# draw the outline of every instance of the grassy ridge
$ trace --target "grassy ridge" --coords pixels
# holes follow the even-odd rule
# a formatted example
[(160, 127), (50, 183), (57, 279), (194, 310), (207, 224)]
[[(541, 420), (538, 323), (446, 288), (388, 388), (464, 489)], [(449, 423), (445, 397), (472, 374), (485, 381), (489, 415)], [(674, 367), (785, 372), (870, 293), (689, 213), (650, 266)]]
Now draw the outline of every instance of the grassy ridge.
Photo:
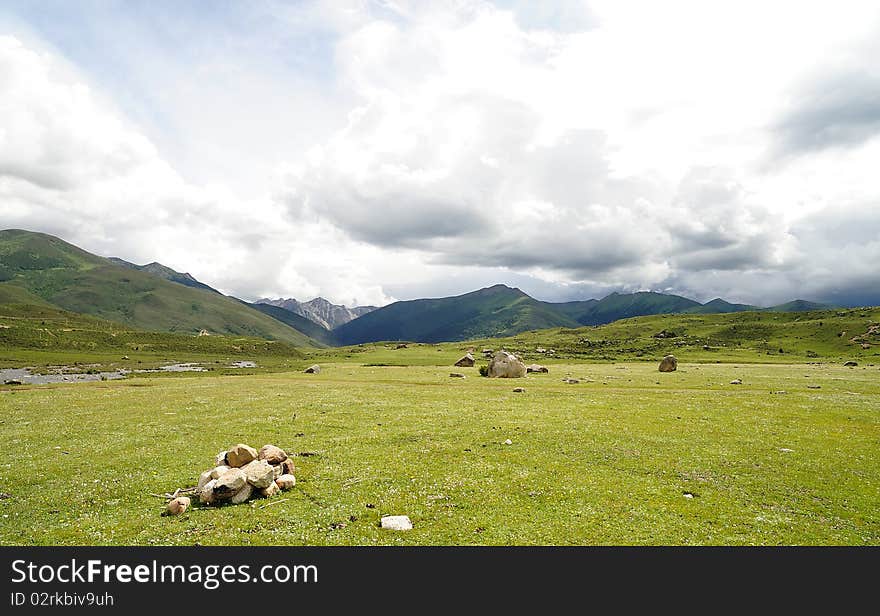
[(193, 333), (204, 329), (211, 332), (278, 340), (304, 346), (314, 344), (307, 336), (277, 320), (254, 310), (244, 303), (211, 291), (188, 287), (139, 270), (122, 267), (106, 259), (92, 255), (56, 238), (42, 234), (13, 230), (0, 232), (0, 279), (0, 298), (21, 295), (23, 290), (40, 299), (40, 304), (48, 304), (64, 310), (88, 315), (124, 324), (131, 328), (144, 330)]
[[(808, 362), (821, 360), (858, 359), (872, 360), (880, 357), (880, 307), (795, 313), (758, 312), (700, 315), (661, 315), (628, 319), (601, 326), (572, 329), (556, 329), (525, 333), (505, 338), (472, 341), (475, 347), (506, 348), (520, 352), (528, 358), (548, 357), (534, 352), (539, 347), (555, 350), (557, 358), (609, 361), (619, 360), (654, 359), (670, 353), (686, 361)], [(671, 334), (675, 337), (657, 337)]]

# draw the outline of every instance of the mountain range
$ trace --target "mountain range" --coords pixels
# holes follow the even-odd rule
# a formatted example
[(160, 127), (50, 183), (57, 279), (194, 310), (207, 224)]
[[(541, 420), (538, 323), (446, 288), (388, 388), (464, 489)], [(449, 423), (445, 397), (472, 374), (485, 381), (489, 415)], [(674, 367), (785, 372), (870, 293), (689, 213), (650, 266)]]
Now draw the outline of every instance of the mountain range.
[(335, 305), (320, 297), (303, 303), (292, 299), (263, 299), (253, 304), (225, 295), (187, 273), (181, 273), (156, 262), (141, 266), (116, 258), (99, 257), (50, 235), (20, 230), (0, 230), (0, 311), (25, 313), (29, 310), (50, 307), (124, 324), (147, 331), (200, 332), (248, 336), (289, 342), (301, 346), (332, 346), (391, 340), (435, 342), (515, 335), (524, 331), (553, 328), (574, 328), (608, 323), (630, 317), (677, 313), (726, 313), (760, 310), (793, 312), (826, 309), (830, 306), (799, 300), (768, 308), (726, 302), (719, 298), (703, 304), (680, 296), (651, 292), (624, 294), (613, 293), (603, 299), (555, 303), (539, 301), (518, 289), (499, 284), (459, 296), (394, 302), (381, 308), (369, 306), (351, 308)]
[(376, 309), (376, 306), (360, 306), (349, 308), (343, 305), (335, 305), (320, 296), (307, 302), (300, 302), (294, 299), (272, 299), (264, 298), (257, 301), (258, 304), (265, 304), (279, 307), (302, 316), (327, 329), (332, 330)]

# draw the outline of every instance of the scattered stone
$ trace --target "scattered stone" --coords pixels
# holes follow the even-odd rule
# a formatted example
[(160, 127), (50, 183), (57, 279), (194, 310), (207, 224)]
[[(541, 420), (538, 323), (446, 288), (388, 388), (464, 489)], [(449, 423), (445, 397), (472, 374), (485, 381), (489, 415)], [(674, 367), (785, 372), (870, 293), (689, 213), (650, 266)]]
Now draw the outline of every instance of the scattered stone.
[(469, 352), (453, 364), (457, 367), (473, 367), (475, 363), (475, 360), (472, 354)]
[(413, 525), (409, 517), (405, 515), (390, 515), (390, 516), (382, 516), (380, 525), (382, 529), (401, 531), (413, 530)]
[(846, 361), (848, 362), (844, 363), (844, 367), (857, 367), (858, 365), (858, 363), (854, 361)]
[(169, 502), (166, 507), (165, 515), (174, 516), (184, 514), (191, 504), (191, 499), (187, 497), (176, 497)]
[(561, 381), (568, 384), (576, 384), (580, 383), (580, 379), (568, 378), (569, 377), (561, 379), (563, 380)]
[(659, 332), (653, 335), (654, 338), (661, 339), (676, 338), (678, 335), (673, 331), (671, 331), (664, 329)]
[(287, 490), (292, 488), (295, 486), (296, 482), (295, 476), (288, 474), (284, 474), (274, 481), (281, 490)]
[(304, 373), (309, 374), (318, 374), (322, 371), (319, 365), (316, 364), (309, 367), (304, 370)]
[(265, 460), (255, 460), (242, 467), (245, 474), (247, 482), (255, 488), (265, 488), (275, 480), (275, 474), (274, 467)]
[(130, 359), (129, 356), (125, 355), (124, 355), (120, 358), (123, 360), (128, 360)]
[(506, 439), (503, 444), (506, 445), (512, 445), (513, 443), (511, 439)]
[(778, 390), (780, 391), (771, 392), (771, 394), (780, 395), (786, 395), (788, 392), (784, 390)]
[(449, 377), (454, 378), (465, 378), (465, 375), (460, 373), (451, 373), (450, 372)]
[(689, 492), (685, 492), (684, 491), (683, 496), (688, 499), (692, 499), (694, 498), (694, 494)]
[(256, 449), (244, 444), (238, 444), (226, 452), (226, 461), (229, 467), (239, 468), (258, 458), (258, 453)]
[(395, 350), (404, 349), (408, 348), (408, 345), (405, 343), (400, 343), (395, 346)]
[(288, 458), (280, 465), (283, 470), (282, 474), (286, 474), (295, 475), (295, 468), (294, 463), (292, 458)]
[(514, 388), (513, 391), (515, 393), (523, 393), (525, 392), (525, 388), (521, 387), (516, 387), (518, 388)]
[(6, 379), (8, 380), (4, 380), (4, 384), (7, 385), (14, 386), (18, 386), (23, 385), (23, 382), (19, 380), (15, 379)]
[(817, 385), (807, 385), (807, 388), (810, 389), (816, 390), (821, 389), (821, 386)]
[(677, 359), (672, 355), (666, 355), (661, 361), (659, 367), (659, 372), (673, 372), (677, 370)]
[(488, 376), (492, 378), (520, 378), (525, 376), (526, 372), (525, 364), (514, 354), (504, 351), (498, 351), (492, 358), (488, 366)]
[(742, 385), (743, 383), (742, 379), (735, 379), (730, 382), (731, 385)]
[(532, 364), (526, 367), (526, 373), (549, 373), (549, 369), (547, 367), (537, 364)]
[(288, 458), (288, 456), (284, 450), (274, 445), (266, 444), (258, 451), (258, 459), (265, 461), (272, 465), (278, 465)]
[(783, 453), (793, 453), (794, 451), (793, 449), (785, 448), (780, 448), (779, 451)]

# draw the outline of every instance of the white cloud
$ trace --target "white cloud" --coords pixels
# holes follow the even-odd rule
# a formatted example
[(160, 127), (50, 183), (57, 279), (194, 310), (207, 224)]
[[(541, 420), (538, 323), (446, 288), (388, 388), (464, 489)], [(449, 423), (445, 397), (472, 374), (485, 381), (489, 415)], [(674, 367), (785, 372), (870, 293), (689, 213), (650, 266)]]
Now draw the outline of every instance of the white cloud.
[[(174, 30), (181, 51), (162, 52), (136, 19), (116, 19), (122, 36), (105, 27), (101, 38), (132, 72), (124, 85), (5, 37), (0, 47), (0, 211), (5, 225), (52, 231), (89, 249), (141, 261), (157, 259), (243, 297), (323, 295), (341, 303), (384, 303), (394, 296), (435, 295), (504, 280), (556, 299), (587, 293), (655, 288), (698, 297), (769, 303), (793, 298), (867, 297), (859, 289), (880, 286), (877, 274), (841, 263), (834, 252), (841, 246), (864, 261), (880, 257), (876, 242), (856, 232), (880, 218), (880, 182), (874, 172), (880, 149), (875, 91), (880, 73), (880, 9), (872, 2), (758, 2), (562, 2), (552, 5), (466, 0), (454, 3), (264, 3), (246, 17), (258, 34), (249, 36), (208, 20), (188, 44), (186, 20)], [(143, 106), (157, 110), (157, 120), (134, 125), (125, 114)], [(215, 36), (227, 44), (211, 51), (207, 43)]]

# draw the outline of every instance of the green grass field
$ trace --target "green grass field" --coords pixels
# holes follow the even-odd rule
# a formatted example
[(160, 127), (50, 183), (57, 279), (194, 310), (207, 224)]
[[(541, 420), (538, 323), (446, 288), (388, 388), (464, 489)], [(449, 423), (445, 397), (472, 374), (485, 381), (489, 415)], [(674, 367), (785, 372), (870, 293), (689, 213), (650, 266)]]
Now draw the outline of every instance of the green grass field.
[[(880, 368), (872, 365), (683, 363), (677, 373), (658, 374), (655, 362), (549, 361), (550, 373), (517, 380), (480, 378), (476, 368), (450, 368), (461, 344), (389, 350), (382, 346), (336, 350), (323, 358), (321, 375), (275, 370), (237, 376), (215, 374), (143, 376), (124, 381), (0, 388), (0, 440), (8, 452), (0, 469), (0, 543), (5, 544), (696, 544), (880, 544)], [(267, 501), (215, 508), (196, 506), (179, 518), (160, 517), (165, 501), (149, 495), (192, 485), (218, 451), (237, 442), (278, 444), (296, 456), (298, 486)], [(383, 514), (408, 514), (416, 527), (405, 533), (381, 530), (377, 524)], [(410, 366), (368, 366), (394, 357)], [(566, 374), (583, 380), (578, 385), (561, 382)], [(466, 379), (449, 378), (450, 371), (467, 373)], [(296, 369), (316, 358), (296, 359)]]

